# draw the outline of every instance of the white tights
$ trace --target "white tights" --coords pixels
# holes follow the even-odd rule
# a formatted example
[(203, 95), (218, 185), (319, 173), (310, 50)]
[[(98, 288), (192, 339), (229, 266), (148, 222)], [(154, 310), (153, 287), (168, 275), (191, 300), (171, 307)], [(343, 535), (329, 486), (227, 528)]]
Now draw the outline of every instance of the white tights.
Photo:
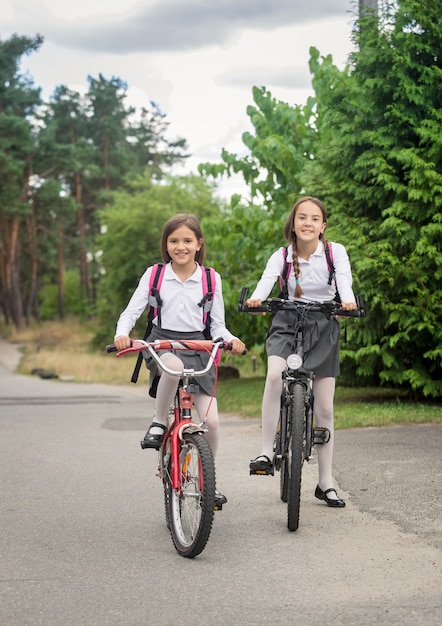
[[(208, 432), (206, 433), (206, 437), (212, 450), (213, 455), (215, 456), (218, 448), (219, 433), (219, 423), (217, 401), (215, 397), (211, 397), (200, 390), (194, 397), (194, 404), (201, 422), (206, 418)], [(153, 420), (166, 426), (169, 408), (173, 403), (174, 397), (178, 386), (179, 378), (168, 374), (164, 372), (160, 372), (160, 378), (157, 390), (155, 418)], [(183, 368), (183, 363), (177, 356), (171, 353), (164, 353), (160, 358), (168, 368), (179, 371)], [(152, 427), (151, 434), (163, 434), (162, 429)]]
[[(315, 426), (326, 427), (330, 432), (330, 441), (326, 444), (317, 446), (318, 464), (319, 473), (318, 484), (323, 491), (333, 487), (332, 470), (334, 439), (333, 403), (335, 387), (335, 378), (331, 377), (322, 378), (317, 376), (313, 382)], [(273, 443), (279, 418), (280, 398), (282, 387), (282, 380), (281, 376), (286, 364), (285, 360), (278, 356), (268, 356), (268, 368), (262, 404), (262, 454), (272, 459), (273, 455)], [(328, 497), (334, 497), (333, 493)]]

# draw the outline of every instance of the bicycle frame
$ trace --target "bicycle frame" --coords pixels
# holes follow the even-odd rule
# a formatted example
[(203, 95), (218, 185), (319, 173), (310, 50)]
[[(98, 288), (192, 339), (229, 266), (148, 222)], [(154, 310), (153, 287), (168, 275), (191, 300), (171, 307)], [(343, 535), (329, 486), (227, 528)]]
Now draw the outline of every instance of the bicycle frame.
[(331, 435), (327, 428), (313, 426), (314, 401), (313, 386), (315, 373), (303, 367), (304, 356), (303, 343), (304, 323), (309, 311), (322, 312), (328, 317), (336, 316), (361, 317), (365, 316), (365, 309), (362, 294), (356, 296), (357, 310), (348, 311), (341, 309), (339, 304), (333, 301), (312, 303), (276, 298), (270, 298), (257, 307), (249, 307), (245, 304), (247, 288), (242, 287), (238, 308), (239, 312), (265, 312), (274, 313), (280, 310), (299, 312), (299, 324), (294, 341), (293, 352), (286, 358), (286, 366), (282, 374), (283, 383), (281, 393), (280, 412), (278, 426), (275, 438), (273, 464), (271, 469), (250, 470), (250, 474), (274, 474), (274, 469), (281, 472), (280, 494), (282, 500), (288, 504), (288, 518), (287, 523), (289, 530), (293, 531), (298, 529), (301, 486), (301, 474), (303, 462), (310, 459), (313, 445), (327, 444)]
[[(172, 376), (180, 378), (182, 382), (175, 395), (172, 419), (169, 424), (158, 450), (158, 474), (163, 484), (167, 525), (170, 531), (174, 545), (179, 554), (192, 559), (203, 550), (208, 540), (211, 530), (215, 508), (220, 511), (222, 505), (215, 506), (215, 464), (210, 446), (206, 438), (201, 435), (207, 432), (204, 418), (201, 424), (196, 424), (192, 419), (193, 396), (197, 389), (191, 379), (200, 377), (209, 372), (212, 366), (217, 366), (221, 349), (229, 350), (230, 344), (221, 340), (160, 340), (152, 342), (137, 339), (132, 341), (130, 347), (117, 353), (118, 358), (132, 352), (148, 352), (161, 370)], [(178, 351), (189, 350), (206, 352), (209, 356), (206, 366), (199, 370), (184, 367), (179, 370), (170, 369), (161, 359), (158, 353), (162, 351)], [(107, 346), (107, 352), (116, 351), (115, 345)]]
[[(183, 432), (202, 433), (207, 432), (204, 421), (198, 425), (192, 419), (192, 409), (194, 392), (189, 390), (191, 378), (197, 378), (208, 373), (212, 366), (217, 363), (220, 350), (227, 347), (227, 343), (222, 340), (213, 341), (209, 340), (158, 340), (151, 342), (137, 339), (132, 341), (131, 347), (117, 353), (117, 357), (134, 352), (148, 352), (162, 371), (172, 376), (179, 377), (182, 381), (182, 386), (178, 386), (174, 408), (174, 418), (165, 435), (160, 450), (160, 459), (163, 459), (169, 439), (171, 444), (172, 468), (171, 480), (173, 489), (180, 489), (180, 478), (179, 445), (183, 440)], [(207, 365), (201, 370), (196, 370), (192, 368), (184, 368), (178, 371), (167, 367), (160, 358), (158, 351), (168, 351), (191, 350), (207, 352), (210, 356)], [(165, 470), (163, 463), (159, 463), (160, 476), (163, 480)]]

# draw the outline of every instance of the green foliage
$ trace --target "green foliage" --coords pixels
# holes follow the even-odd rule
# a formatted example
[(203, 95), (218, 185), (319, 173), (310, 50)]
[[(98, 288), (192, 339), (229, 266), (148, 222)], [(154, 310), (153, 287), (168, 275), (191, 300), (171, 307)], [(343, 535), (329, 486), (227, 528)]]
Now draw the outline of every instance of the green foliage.
[(7, 42), (0, 42), (0, 175), (3, 182), (0, 189), (0, 303), (4, 319), (19, 327), (33, 317), (39, 319), (39, 287), (47, 282), (58, 283), (59, 315), (63, 319), (64, 311), (62, 277), (64, 268), (78, 268), (81, 284), (88, 303), (88, 315), (94, 314), (96, 287), (99, 277), (96, 254), (96, 239), (99, 227), (98, 212), (106, 204), (108, 192), (127, 187), (133, 179), (144, 174), (148, 166), (150, 178), (160, 182), (173, 165), (187, 158), (185, 139), (170, 141), (166, 138), (168, 122), (155, 104), (136, 113), (126, 102), (127, 86), (121, 78), (88, 77), (88, 91), (84, 96), (64, 85), (57, 86), (48, 102), (41, 102), (39, 89), (34, 88), (28, 76), (19, 75), (19, 66), (22, 55), (37, 51), (44, 40), (39, 36), (31, 39), (14, 35)]
[(442, 118), (442, 38), (438, 22), (438, 7), (404, 0), (394, 13), (392, 3), (388, 3), (379, 21), (373, 17), (364, 18), (355, 32), (356, 51), (351, 56), (352, 67), (339, 74), (327, 58), (321, 64), (317, 51), (312, 50), (311, 65), (318, 104), (316, 122), (320, 138), (315, 161), (307, 170), (306, 183), (316, 184), (320, 180), (319, 194), (331, 208), (332, 223), (339, 225), (339, 237), (347, 246), (358, 283), (363, 286), (369, 314), (365, 322), (357, 327), (352, 340), (365, 348), (355, 353), (356, 373), (384, 384), (405, 385), (419, 394), (437, 397), (442, 391), (442, 307), (441, 293), (442, 255), (440, 250), (442, 190), (442, 143), (440, 129)]
[(310, 125), (313, 101), (302, 107), (294, 107), (274, 99), (266, 89), (254, 87), (253, 98), (256, 106), (249, 106), (247, 111), (255, 133), (244, 133), (243, 140), (251, 154), (241, 159), (223, 150), (221, 165), (201, 164), (200, 171), (215, 177), (241, 173), (246, 183), (250, 186), (252, 202), (246, 204), (240, 196), (234, 196), (221, 222), (206, 220), (205, 233), (209, 243), (208, 249), (214, 264), (223, 277), (223, 289), (228, 327), (250, 345), (261, 343), (269, 324), (269, 318), (264, 316), (238, 315), (236, 311), (241, 287), (248, 286), (251, 290), (258, 280), (268, 258), (275, 248), (284, 244), (282, 233), (287, 214), (297, 195), (301, 194), (301, 184), (299, 173), (305, 160), (310, 159), (313, 149), (313, 130)]
[[(80, 278), (78, 272), (74, 270), (69, 270), (64, 275), (64, 311), (67, 316), (71, 315), (84, 319), (87, 311), (87, 302), (80, 283)], [(48, 284), (40, 289), (40, 312), (41, 320), (54, 320), (59, 318), (59, 298), (58, 285), (54, 284)]]
[[(241, 138), (250, 152), (250, 155), (240, 159), (235, 155), (224, 150), (222, 154), (223, 164), (214, 165), (209, 163), (199, 165), (200, 172), (216, 177), (241, 173), (245, 181), (250, 187), (252, 202), (257, 203), (261, 201), (270, 210), (270, 216), (283, 214), (302, 190), (299, 174), (307, 160), (312, 157), (314, 142), (314, 130), (312, 126), (314, 101), (310, 98), (304, 106), (292, 106), (274, 99), (265, 88), (253, 87), (253, 99), (256, 106), (251, 105), (246, 109), (255, 133), (245, 132)], [(234, 205), (240, 199), (233, 198)]]
[(355, 51), (350, 57), (348, 67), (341, 71), (333, 65), (332, 56), (320, 57), (318, 50), (311, 48), (310, 66), (315, 96), (304, 108), (276, 102), (265, 89), (253, 88), (255, 106), (247, 110), (256, 134), (244, 133), (243, 140), (251, 155), (240, 159), (223, 151), (223, 165), (202, 164), (201, 170), (216, 177), (241, 172), (249, 185), (253, 203), (246, 207), (235, 196), (221, 226), (213, 224), (212, 231), (218, 262), (228, 284), (226, 301), (232, 316), (231, 329), (252, 345), (262, 339), (269, 320), (246, 319), (233, 313), (241, 284), (254, 285), (271, 251), (283, 243), (281, 229), (289, 207), (303, 193), (323, 199), (329, 214), (328, 238), (345, 244), (353, 267), (355, 292), (364, 291), (369, 316), (364, 320), (345, 322), (347, 328), (342, 345), (342, 380), (347, 384), (400, 385), (419, 395), (438, 396), (442, 390), (441, 218), (442, 188), (442, 40), (438, 3), (423, 4), (417, 0), (386, 1), (380, 8), (380, 16), (370, 13), (358, 20), (354, 30)]

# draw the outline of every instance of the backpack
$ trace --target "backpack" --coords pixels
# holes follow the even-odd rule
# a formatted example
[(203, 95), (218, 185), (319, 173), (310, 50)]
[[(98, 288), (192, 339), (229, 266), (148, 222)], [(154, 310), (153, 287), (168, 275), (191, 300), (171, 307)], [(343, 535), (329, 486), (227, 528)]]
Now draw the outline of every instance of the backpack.
[[(281, 292), (279, 298), (288, 299), (288, 280), (292, 267), (292, 263), (287, 261), (288, 251), (288, 247), (283, 248), (284, 264), (282, 272), (279, 280)], [(328, 284), (331, 285), (334, 277), (336, 286), (335, 269), (333, 259), (332, 244), (327, 242), (325, 248), (325, 252), (327, 264), (327, 267), (329, 271)], [(340, 298), (336, 287), (336, 293), (334, 299), (338, 302), (340, 302)]]
[[(149, 283), (148, 308), (147, 324), (143, 338), (146, 341), (152, 330), (154, 317), (158, 317), (158, 324), (161, 328), (161, 311), (162, 301), (160, 295), (160, 290), (164, 275), (166, 264), (160, 263), (153, 265)], [(210, 339), (210, 312), (212, 305), (216, 284), (215, 269), (201, 266), (202, 275), (203, 298), (198, 304), (203, 310), (203, 320), (205, 327), (203, 332), (206, 339)], [(143, 359), (142, 353), (140, 352), (130, 381), (136, 384)]]

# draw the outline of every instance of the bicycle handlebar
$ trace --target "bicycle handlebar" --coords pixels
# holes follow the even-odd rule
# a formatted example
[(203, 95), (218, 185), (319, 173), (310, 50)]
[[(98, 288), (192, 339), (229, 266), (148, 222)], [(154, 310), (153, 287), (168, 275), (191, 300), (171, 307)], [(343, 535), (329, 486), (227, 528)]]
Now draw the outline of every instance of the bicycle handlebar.
[(356, 296), (357, 310), (345, 310), (341, 308), (339, 303), (335, 301), (316, 302), (312, 303), (293, 300), (287, 300), (279, 298), (268, 298), (258, 307), (249, 307), (245, 302), (248, 290), (247, 287), (242, 287), (238, 307), (238, 312), (243, 312), (256, 313), (260, 312), (273, 313), (279, 310), (294, 310), (305, 309), (317, 312), (323, 312), (328, 315), (333, 316), (359, 317), (357, 318), (365, 317), (366, 311), (362, 293)]
[[(110, 344), (106, 346), (106, 353), (117, 352), (116, 356), (119, 357), (129, 353), (136, 352), (148, 351), (160, 368), (168, 374), (179, 377), (186, 376), (191, 376), (195, 377), (202, 376), (207, 373), (216, 361), (217, 354), (220, 349), (227, 351), (231, 350), (232, 344), (221, 339), (213, 340), (157, 340), (151, 343), (141, 339), (131, 340), (131, 346), (119, 352), (115, 344)], [(209, 353), (210, 357), (208, 362), (205, 368), (201, 370), (196, 370), (188, 368), (178, 371), (168, 368), (161, 360), (157, 353), (157, 351), (189, 350)], [(242, 353), (246, 354), (247, 350)]]

